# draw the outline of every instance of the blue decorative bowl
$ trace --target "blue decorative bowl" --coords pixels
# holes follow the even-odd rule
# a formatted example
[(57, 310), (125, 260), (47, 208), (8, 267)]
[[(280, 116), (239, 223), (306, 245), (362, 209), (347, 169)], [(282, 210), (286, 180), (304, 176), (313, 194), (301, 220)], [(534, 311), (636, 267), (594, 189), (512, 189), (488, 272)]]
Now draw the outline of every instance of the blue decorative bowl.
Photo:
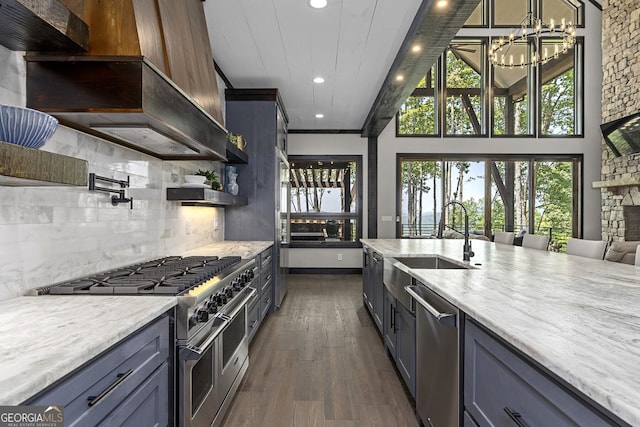
[(58, 120), (48, 114), (28, 108), (9, 105), (0, 105), (0, 141), (11, 143), (30, 148), (38, 149), (52, 136), (56, 129), (58, 124)]

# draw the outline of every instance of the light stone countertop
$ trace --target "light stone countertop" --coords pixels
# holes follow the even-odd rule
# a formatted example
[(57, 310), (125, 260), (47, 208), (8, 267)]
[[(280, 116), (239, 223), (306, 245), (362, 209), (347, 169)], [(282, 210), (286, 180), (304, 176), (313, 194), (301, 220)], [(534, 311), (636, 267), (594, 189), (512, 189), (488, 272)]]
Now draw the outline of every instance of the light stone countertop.
[(89, 361), (175, 306), (177, 298), (164, 296), (46, 296), (20, 297), (0, 302), (0, 405), (17, 405)]
[[(631, 425), (640, 425), (640, 267), (512, 246), (473, 240), (472, 244), (475, 255), (469, 264), (481, 264), (477, 269), (445, 270), (408, 270), (410, 274), (544, 367), (552, 373)], [(363, 239), (361, 243), (386, 257), (437, 254), (462, 262), (462, 240), (414, 239)]]
[(221, 241), (181, 253), (182, 256), (212, 255), (223, 256), (240, 256), (244, 259), (252, 258), (274, 245), (274, 241)]
[[(176, 305), (177, 299), (172, 296), (113, 296), (99, 295), (54, 296), (47, 295), (18, 297), (0, 302), (0, 405), (18, 405), (100, 354)], [(238, 256), (251, 258), (274, 245), (269, 241), (222, 241), (174, 255), (191, 256), (197, 255)]]

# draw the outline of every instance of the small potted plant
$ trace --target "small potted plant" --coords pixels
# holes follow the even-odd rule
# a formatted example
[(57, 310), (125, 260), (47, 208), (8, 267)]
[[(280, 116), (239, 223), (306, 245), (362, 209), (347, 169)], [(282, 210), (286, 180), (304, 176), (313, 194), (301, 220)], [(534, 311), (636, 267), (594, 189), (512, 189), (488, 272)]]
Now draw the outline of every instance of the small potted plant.
[(210, 183), (212, 189), (216, 190), (220, 190), (221, 186), (221, 185), (218, 180), (216, 172), (212, 170), (211, 171), (205, 170), (198, 170), (195, 174), (195, 175), (199, 175), (207, 177), (205, 183)]

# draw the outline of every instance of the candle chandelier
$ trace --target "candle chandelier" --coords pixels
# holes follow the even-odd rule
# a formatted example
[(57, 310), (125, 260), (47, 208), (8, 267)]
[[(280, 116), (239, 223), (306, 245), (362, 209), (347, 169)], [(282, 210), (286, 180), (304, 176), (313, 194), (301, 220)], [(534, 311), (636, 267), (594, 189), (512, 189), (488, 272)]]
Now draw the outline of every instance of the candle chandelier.
[[(562, 54), (567, 52), (575, 43), (575, 25), (562, 18), (559, 25), (551, 18), (548, 25), (530, 11), (521, 22), (519, 29), (511, 30), (508, 36), (502, 36), (492, 41), (488, 59), (494, 66), (511, 68), (532, 65), (544, 64), (552, 59), (558, 58)], [(529, 42), (530, 40), (534, 51), (529, 55), (522, 53), (515, 53), (510, 50), (517, 43)], [(543, 36), (549, 36), (544, 46), (540, 42)]]

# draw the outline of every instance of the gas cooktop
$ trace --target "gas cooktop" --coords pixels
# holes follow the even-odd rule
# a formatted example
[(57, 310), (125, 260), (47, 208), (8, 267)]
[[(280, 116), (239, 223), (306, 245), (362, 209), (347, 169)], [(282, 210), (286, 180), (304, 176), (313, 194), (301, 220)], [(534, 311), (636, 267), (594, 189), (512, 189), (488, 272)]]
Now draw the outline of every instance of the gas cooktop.
[(170, 256), (113, 270), (36, 289), (37, 294), (69, 295), (74, 294), (119, 295), (151, 294), (168, 295), (180, 295), (192, 288), (212, 278), (222, 279), (228, 275), (235, 273), (235, 266), (240, 263), (241, 258), (236, 256), (221, 257), (213, 256), (194, 256), (188, 257)]

